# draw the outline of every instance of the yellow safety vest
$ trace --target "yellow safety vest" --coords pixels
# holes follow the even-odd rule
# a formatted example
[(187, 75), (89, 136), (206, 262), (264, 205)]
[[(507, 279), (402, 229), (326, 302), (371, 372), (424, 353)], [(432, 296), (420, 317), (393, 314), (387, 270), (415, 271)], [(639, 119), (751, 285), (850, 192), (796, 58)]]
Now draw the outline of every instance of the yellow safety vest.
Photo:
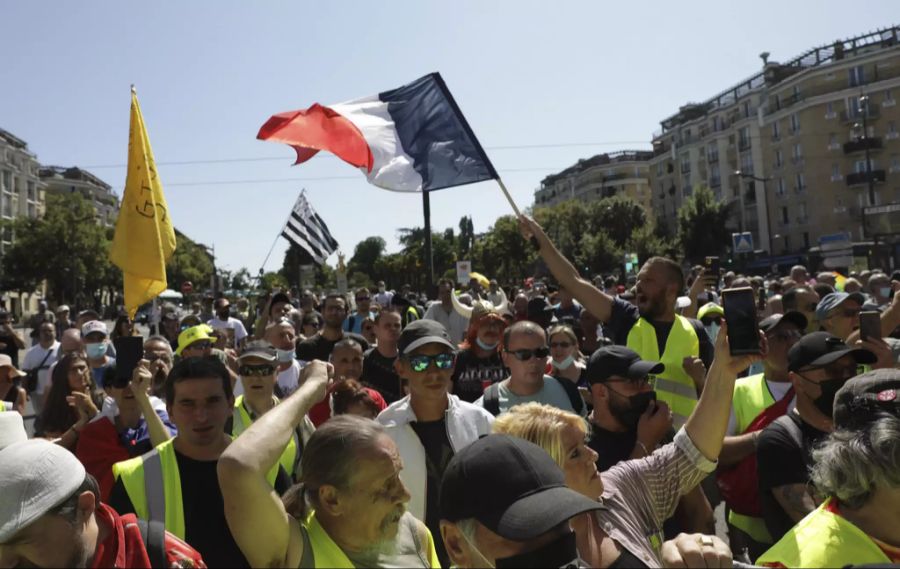
[[(300, 569), (310, 569), (316, 567), (355, 569), (354, 565), (346, 555), (321, 526), (313, 511), (303, 524), (304, 534), (304, 550), (300, 564)], [(430, 538), (429, 558), (430, 566), (435, 569), (440, 569), (440, 565), (434, 545), (434, 540)]]
[[(749, 427), (750, 423), (766, 409), (776, 403), (769, 390), (763, 374), (757, 374), (739, 379), (735, 382), (733, 398), (733, 407), (736, 419), (736, 433), (741, 434)], [(773, 541), (763, 519), (734, 512), (729, 508), (728, 522), (746, 533), (757, 542), (770, 545)]]
[[(293, 480), (299, 458), (298, 448), (300, 448), (296, 429), (292, 432), (292, 436), (278, 460), (281, 465)], [(251, 425), (253, 421), (247, 409), (243, 404), (244, 396), (242, 395), (236, 398), (233, 414), (232, 429), (231, 435), (236, 438), (247, 429)], [(278, 398), (273, 396), (276, 406), (279, 402)]]
[[(112, 470), (116, 480), (121, 479), (134, 508), (137, 517), (149, 521), (157, 521), (163, 523), (167, 531), (181, 539), (185, 539), (185, 526), (180, 475), (174, 448), (174, 439), (170, 439), (141, 456), (113, 464)], [(267, 481), (274, 486), (279, 464), (267, 473)]]
[(683, 368), (683, 358), (690, 356), (699, 357), (699, 338), (689, 320), (677, 314), (664, 348), (664, 353), (660, 357), (656, 333), (653, 325), (642, 317), (634, 324), (627, 337), (627, 347), (633, 350), (644, 360), (659, 361), (665, 365), (665, 370), (656, 377), (656, 391), (658, 400), (666, 402), (672, 410), (675, 429), (682, 427), (695, 408), (698, 400), (696, 384)]
[(808, 515), (784, 535), (784, 537), (758, 559), (756, 565), (779, 563), (789, 568), (820, 568), (882, 563), (892, 563), (887, 556), (869, 536), (856, 526), (842, 517), (826, 510), (827, 505), (833, 498), (829, 498), (817, 509)]

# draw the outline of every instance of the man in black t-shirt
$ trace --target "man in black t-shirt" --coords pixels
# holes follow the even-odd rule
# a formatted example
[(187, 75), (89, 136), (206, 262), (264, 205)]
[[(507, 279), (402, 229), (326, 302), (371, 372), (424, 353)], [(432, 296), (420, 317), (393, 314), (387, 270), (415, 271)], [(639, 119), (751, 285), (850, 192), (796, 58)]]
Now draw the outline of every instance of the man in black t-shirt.
[(323, 329), (312, 337), (298, 344), (296, 351), (298, 360), (309, 361), (317, 359), (323, 361), (328, 361), (332, 350), (335, 344), (346, 336), (352, 338), (360, 343), (364, 351), (369, 348), (368, 342), (360, 335), (342, 331), (342, 326), (347, 313), (346, 299), (340, 294), (330, 294), (325, 299), (322, 312), (324, 323)]
[(817, 507), (809, 482), (810, 453), (813, 447), (834, 429), (832, 411), (835, 394), (848, 379), (856, 375), (858, 365), (875, 363), (877, 357), (867, 349), (851, 349), (840, 339), (826, 332), (817, 332), (801, 338), (788, 352), (789, 377), (796, 393), (796, 407), (793, 412), (779, 418), (764, 429), (758, 439), (757, 458), (757, 469), (759, 480), (759, 493), (762, 516), (773, 541), (777, 542), (792, 527)]
[(456, 366), (452, 377), (453, 391), (461, 400), (474, 403), (482, 396), (486, 388), (507, 378), (510, 374), (509, 369), (504, 364), (500, 355), (500, 347), (502, 335), (506, 327), (506, 323), (493, 305), (477, 302), (473, 308), (462, 349), (457, 355)]
[(376, 317), (374, 330), (377, 340), (377, 345), (364, 353), (362, 381), (379, 392), (389, 405), (404, 396), (401, 390), (401, 381), (394, 368), (394, 364), (398, 356), (397, 342), (401, 331), (401, 317), (397, 312), (381, 310)]
[[(151, 517), (148, 505), (152, 498), (141, 483), (126, 485), (125, 480), (139, 480), (139, 473), (145, 481), (155, 474), (162, 479), (163, 494), (180, 491), (183, 514), (183, 535), (177, 535), (199, 551), (209, 567), (247, 567), (248, 563), (239, 549), (225, 520), (224, 504), (217, 474), (218, 458), (231, 442), (231, 437), (225, 433), (225, 424), (232, 415), (234, 404), (230, 376), (226, 367), (217, 358), (186, 358), (175, 364), (166, 381), (166, 403), (170, 419), (178, 429), (178, 436), (143, 456), (115, 465), (116, 481), (110, 494), (109, 505), (121, 514), (134, 513), (143, 518)], [(179, 480), (165, 477), (175, 462)], [(276, 488), (280, 493), (287, 490), (288, 482), (285, 487)], [(177, 527), (166, 527), (175, 534)], [(170, 504), (171, 495), (164, 502)]]

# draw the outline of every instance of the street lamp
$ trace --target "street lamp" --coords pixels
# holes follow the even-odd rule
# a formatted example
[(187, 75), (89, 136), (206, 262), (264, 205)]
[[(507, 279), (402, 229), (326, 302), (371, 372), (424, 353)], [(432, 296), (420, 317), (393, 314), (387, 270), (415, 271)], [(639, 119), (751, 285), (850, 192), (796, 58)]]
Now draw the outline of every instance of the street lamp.
[(762, 186), (763, 203), (765, 212), (766, 223), (769, 245), (769, 253), (770, 257), (774, 257), (774, 238), (772, 234), (771, 227), (770, 210), (769, 212), (767, 189), (766, 183), (772, 179), (770, 178), (765, 178), (756, 176), (748, 173), (744, 173), (740, 170), (735, 170), (734, 174), (740, 178), (745, 178), (760, 182)]

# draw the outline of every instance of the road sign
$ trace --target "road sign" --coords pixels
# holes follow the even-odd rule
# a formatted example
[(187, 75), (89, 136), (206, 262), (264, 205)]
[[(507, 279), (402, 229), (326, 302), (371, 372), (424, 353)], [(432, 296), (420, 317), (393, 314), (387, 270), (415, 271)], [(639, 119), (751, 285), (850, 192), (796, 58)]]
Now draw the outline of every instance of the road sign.
[(181, 286), (181, 292), (186, 295), (191, 294), (193, 291), (193, 284), (189, 281), (184, 281)]
[(456, 265), (457, 279), (458, 284), (467, 284), (470, 279), (471, 265), (471, 261), (457, 261)]
[(853, 261), (853, 247), (851, 234), (847, 232), (824, 235), (818, 238), (821, 253), (823, 258), (823, 262), (826, 268), (838, 268), (849, 267)]
[(733, 250), (735, 254), (742, 253), (752, 253), (754, 250), (752, 233), (748, 232), (741, 233), (732, 233), (733, 245)]

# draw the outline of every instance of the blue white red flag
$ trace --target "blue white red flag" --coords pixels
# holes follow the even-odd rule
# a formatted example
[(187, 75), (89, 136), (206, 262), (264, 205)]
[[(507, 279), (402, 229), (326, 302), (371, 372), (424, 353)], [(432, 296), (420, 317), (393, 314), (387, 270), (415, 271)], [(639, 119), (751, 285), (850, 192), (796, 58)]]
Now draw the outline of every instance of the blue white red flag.
[(404, 86), (372, 96), (327, 106), (316, 104), (307, 109), (275, 114), (260, 129), (257, 139), (287, 143), (297, 151), (297, 164), (307, 161), (321, 150), (330, 151), (348, 163), (360, 168), (372, 184), (388, 190), (411, 192), (431, 191), (498, 178), (497, 173), (461, 112), (439, 73), (432, 73)]

